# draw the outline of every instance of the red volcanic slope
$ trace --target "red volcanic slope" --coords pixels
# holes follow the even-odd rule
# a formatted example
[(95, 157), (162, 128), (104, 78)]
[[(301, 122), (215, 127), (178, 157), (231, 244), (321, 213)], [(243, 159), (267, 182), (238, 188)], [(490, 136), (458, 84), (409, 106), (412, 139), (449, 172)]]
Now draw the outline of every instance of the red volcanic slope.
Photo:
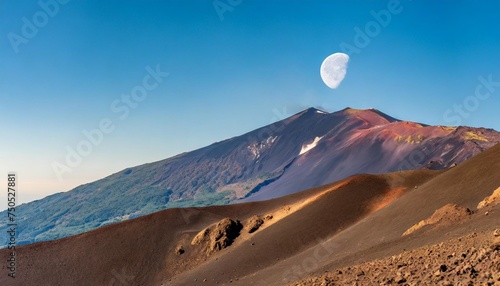
[(324, 116), (346, 116), (349, 120), (343, 120), (323, 134), (318, 134), (311, 138), (322, 138), (313, 149), (295, 158), (280, 178), (274, 182), (261, 188), (259, 192), (244, 201), (252, 201), (273, 198), (303, 189), (337, 180), (353, 174), (362, 173), (381, 173), (425, 167), (436, 169), (442, 169), (461, 162), (500, 142), (500, 134), (492, 129), (461, 127), (431, 126), (393, 119), (376, 110), (357, 110), (348, 108), (342, 111)]

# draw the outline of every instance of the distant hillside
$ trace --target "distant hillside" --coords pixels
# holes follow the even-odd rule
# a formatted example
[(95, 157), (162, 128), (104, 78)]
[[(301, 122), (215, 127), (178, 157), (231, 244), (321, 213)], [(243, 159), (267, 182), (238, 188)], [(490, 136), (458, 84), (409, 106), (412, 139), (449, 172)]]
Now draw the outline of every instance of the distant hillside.
[[(443, 169), (463, 161), (500, 142), (500, 134), (494, 130), (481, 128), (432, 126), (397, 120), (377, 110), (359, 110), (348, 108), (331, 114), (311, 108), (283, 120), (240, 136), (225, 140), (200, 149), (160, 161), (129, 168), (100, 180), (80, 186), (68, 192), (54, 194), (43, 199), (19, 206), (17, 211), (23, 216), (18, 219), (19, 226), (18, 241), (24, 243), (55, 239), (83, 232), (104, 225), (151, 213), (163, 209), (177, 207), (219, 205), (235, 202), (262, 200), (281, 196), (341, 179), (354, 174), (367, 173), (377, 174), (399, 170), (424, 168)], [(6, 225), (2, 224), (0, 230), (5, 231)]]

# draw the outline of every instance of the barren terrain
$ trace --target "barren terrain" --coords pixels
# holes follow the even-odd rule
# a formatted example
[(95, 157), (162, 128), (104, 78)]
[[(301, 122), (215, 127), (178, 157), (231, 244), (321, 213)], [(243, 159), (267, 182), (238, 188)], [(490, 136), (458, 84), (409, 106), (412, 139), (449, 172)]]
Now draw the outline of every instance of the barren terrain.
[[(66, 238), (17, 247), (18, 277), (14, 280), (4, 275), (0, 276), (0, 285), (221, 285), (226, 284), (249, 285), (324, 284), (343, 285), (347, 283), (402, 283), (423, 285), (458, 281), (464, 285), (497, 282), (498, 250), (491, 248), (494, 231), (500, 227), (500, 209), (494, 194), (500, 185), (500, 144), (454, 167), (443, 171), (421, 170), (397, 172), (384, 175), (357, 175), (326, 185), (272, 200), (213, 207), (170, 209)], [(0, 257), (7, 257), (7, 249), (1, 249)], [(413, 231), (404, 235), (413, 226)], [(4, 263), (1, 270), (6, 273)]]

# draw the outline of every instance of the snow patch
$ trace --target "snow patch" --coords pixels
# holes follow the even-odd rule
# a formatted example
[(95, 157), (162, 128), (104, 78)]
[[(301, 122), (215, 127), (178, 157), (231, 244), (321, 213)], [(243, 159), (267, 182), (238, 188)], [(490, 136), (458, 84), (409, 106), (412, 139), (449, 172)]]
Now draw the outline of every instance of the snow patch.
[(320, 137), (315, 137), (314, 141), (313, 142), (309, 144), (303, 145), (299, 154), (299, 156), (307, 152), (316, 147), (318, 143), (324, 136)]
[(273, 143), (274, 143), (278, 136), (271, 136), (266, 139), (266, 140), (259, 142), (254, 143), (246, 147), (252, 153), (253, 157), (253, 159), (256, 159), (260, 157), (263, 150), (269, 149)]
[(328, 114), (328, 113), (320, 110), (316, 110), (316, 113), (323, 114)]
[(260, 155), (260, 153), (258, 148), (255, 143), (251, 145), (246, 148), (252, 153), (254, 159), (259, 157)]

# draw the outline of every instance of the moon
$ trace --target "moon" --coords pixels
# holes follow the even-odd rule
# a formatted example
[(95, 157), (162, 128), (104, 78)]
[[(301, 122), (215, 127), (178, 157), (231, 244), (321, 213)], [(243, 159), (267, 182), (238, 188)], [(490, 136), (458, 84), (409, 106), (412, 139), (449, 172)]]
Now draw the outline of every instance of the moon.
[(323, 81), (328, 87), (332, 89), (336, 89), (340, 84), (343, 80), (346, 74), (347, 66), (349, 60), (349, 56), (344, 53), (334, 53), (326, 58), (323, 62), (320, 69), (320, 74)]

